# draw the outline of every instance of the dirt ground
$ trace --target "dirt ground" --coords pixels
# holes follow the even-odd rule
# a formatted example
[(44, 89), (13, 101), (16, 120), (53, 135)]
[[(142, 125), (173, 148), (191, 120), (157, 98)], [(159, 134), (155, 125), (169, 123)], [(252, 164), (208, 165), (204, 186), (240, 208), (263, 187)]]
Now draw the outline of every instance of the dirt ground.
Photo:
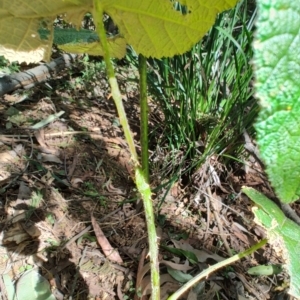
[[(0, 271), (14, 281), (20, 280), (27, 270), (36, 269), (48, 282), (56, 299), (140, 299), (150, 299), (149, 263), (146, 225), (141, 201), (131, 178), (132, 170), (130, 156), (106, 81), (101, 79), (93, 85), (87, 86), (78, 80), (79, 74), (66, 75), (33, 89), (26, 99), (22, 100), (23, 93), (3, 96), (0, 103), (1, 124), (0, 135), (0, 194), (1, 216)], [(170, 188), (160, 169), (169, 155), (152, 142), (151, 155), (153, 202), (157, 218), (157, 229), (160, 239), (161, 282), (162, 300), (179, 288), (183, 281), (175, 280), (172, 270), (186, 274), (187, 278), (232, 255), (247, 249), (265, 237), (265, 232), (253, 222), (252, 202), (239, 191), (243, 185), (255, 187), (269, 196), (274, 196), (259, 163), (250, 156), (245, 166), (241, 164), (227, 169), (219, 163), (218, 157), (212, 156), (186, 180), (173, 182)], [(278, 274), (267, 276), (252, 276), (246, 272), (253, 266), (268, 264), (282, 264), (281, 258), (267, 245), (252, 255), (226, 268), (213, 273), (182, 299), (289, 299), (287, 293), (289, 279), (284, 270)], [(130, 124), (139, 151), (139, 102), (136, 90), (123, 81), (124, 101)], [(60, 112), (64, 114), (38, 129), (33, 129), (29, 126)], [(163, 123), (151, 102), (151, 124)], [(198, 262), (192, 263), (185, 254), (187, 250), (195, 255)], [(112, 261), (107, 249), (114, 249), (117, 257)], [(0, 284), (2, 299), (6, 299), (3, 287), (4, 283), (1, 276)]]

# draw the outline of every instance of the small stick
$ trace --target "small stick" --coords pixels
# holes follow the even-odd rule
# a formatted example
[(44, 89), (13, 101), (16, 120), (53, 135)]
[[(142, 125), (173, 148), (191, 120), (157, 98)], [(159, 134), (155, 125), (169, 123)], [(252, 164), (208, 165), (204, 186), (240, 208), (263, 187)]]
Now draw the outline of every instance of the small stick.
[(232, 256), (232, 252), (226, 239), (223, 229), (220, 218), (219, 217), (217, 210), (215, 206), (215, 204), (211, 192), (210, 187), (207, 188), (207, 189), (209, 197), (211, 200), (214, 210), (213, 212), (218, 225), (219, 230), (220, 232), (220, 236), (223, 242), (229, 256)]

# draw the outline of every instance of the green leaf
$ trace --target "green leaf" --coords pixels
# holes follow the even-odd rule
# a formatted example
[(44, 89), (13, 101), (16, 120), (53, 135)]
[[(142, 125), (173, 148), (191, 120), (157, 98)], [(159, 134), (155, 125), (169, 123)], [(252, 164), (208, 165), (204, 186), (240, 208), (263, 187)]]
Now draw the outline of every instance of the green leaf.
[(20, 114), (20, 111), (14, 107), (12, 106), (11, 106), (5, 111), (5, 115), (9, 117)]
[(182, 271), (171, 269), (173, 268), (167, 268), (168, 273), (177, 281), (181, 283), (185, 283), (192, 279), (193, 277), (192, 275), (184, 273)]
[(17, 283), (16, 290), (18, 300), (33, 300), (31, 299), (40, 300), (55, 300), (55, 298), (52, 294), (50, 290), (50, 287), (49, 282), (34, 269), (33, 269), (24, 273)]
[(255, 215), (255, 222), (266, 229), (268, 234), (268, 238), (274, 249), (278, 254), (284, 258), (287, 265), (287, 269), (290, 275), (290, 289), (289, 293), (296, 298), (300, 298), (300, 262), (299, 258), (300, 240), (300, 226), (295, 223), (286, 217), (279, 207), (276, 204), (266, 197), (252, 188), (245, 187), (241, 190), (256, 203), (257, 207), (253, 207), (253, 211)]
[(2, 277), (3, 282), (5, 287), (6, 293), (8, 300), (16, 300), (16, 298), (15, 289), (12, 281), (11, 280), (10, 276), (7, 274), (3, 274)]
[(278, 274), (282, 271), (282, 266), (280, 265), (259, 265), (261, 266), (256, 266), (249, 269), (248, 269), (247, 273), (251, 275), (260, 276), (267, 276), (271, 275)]
[[(4, 55), (8, 60), (13, 61), (25, 62), (29, 63), (44, 60), (48, 61), (52, 52), (53, 30), (53, 22), (58, 14), (66, 14), (66, 20), (79, 27), (85, 13), (92, 9), (92, 0), (66, 1), (38, 0), (2, 0), (0, 12), (0, 55)], [(49, 29), (49, 35), (41, 38), (37, 31), (42, 28)]]
[(261, 109), (256, 125), (257, 135), (261, 156), (267, 167), (267, 172), (279, 198), (287, 204), (300, 198), (300, 125), (300, 35), (300, 8), (299, 1), (279, 0), (258, 0), (259, 14), (257, 24), (256, 40), (254, 44), (255, 55), (254, 60), (256, 75), (256, 94), (260, 101)]
[[(141, 53), (145, 56), (160, 57), (184, 53), (203, 37), (213, 24), (217, 14), (234, 6), (238, 0), (221, 0), (217, 1), (205, 0), (184, 0), (180, 2), (165, 0), (142, 1), (138, 0), (99, 0), (104, 12), (110, 15), (120, 30), (120, 38), (125, 39), (122, 43), (124, 52), (126, 43), (132, 45), (137, 53)], [(95, 14), (93, 6), (93, 0), (67, 0), (63, 1), (41, 0), (2, 0), (0, 15), (0, 55), (4, 55), (8, 60), (31, 63), (50, 59), (53, 39), (53, 28), (52, 24), (58, 14), (64, 14), (66, 19), (79, 28), (84, 15), (89, 12)], [(13, 23), (14, 31), (10, 30)], [(49, 31), (42, 32), (43, 28)], [(83, 48), (88, 53), (89, 49)], [(116, 42), (120, 42), (119, 38)]]
[[(156, 58), (173, 56), (176, 54), (182, 54), (188, 50), (201, 39), (214, 23), (217, 14), (227, 9), (231, 8), (236, 4), (237, 0), (224, 0), (218, 1), (204, 0), (185, 0), (176, 2), (167, 0), (154, 0), (150, 1), (130, 0), (102, 0), (101, 3), (105, 12), (110, 15), (129, 45), (132, 45), (136, 52), (142, 54), (147, 57), (151, 56)], [(180, 12), (179, 3), (182, 9)]]
[(53, 114), (49, 116), (45, 119), (39, 122), (34, 125), (33, 125), (29, 128), (34, 129), (39, 129), (45, 126), (54, 121), (58, 118), (64, 114), (64, 111), (61, 111), (55, 114)]
[(190, 263), (194, 264), (198, 263), (198, 259), (196, 255), (193, 252), (180, 249), (166, 246), (161, 245), (162, 248), (176, 255), (181, 256), (182, 256), (188, 259)]

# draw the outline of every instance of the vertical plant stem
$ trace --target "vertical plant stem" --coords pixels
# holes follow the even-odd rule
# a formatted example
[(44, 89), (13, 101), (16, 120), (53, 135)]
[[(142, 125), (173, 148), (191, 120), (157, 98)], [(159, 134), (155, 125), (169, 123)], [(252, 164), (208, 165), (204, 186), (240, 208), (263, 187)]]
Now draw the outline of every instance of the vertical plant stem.
[(130, 129), (124, 108), (121, 95), (115, 75), (113, 66), (111, 62), (107, 39), (103, 21), (103, 10), (99, 0), (94, 0), (94, 7), (93, 16), (96, 27), (96, 31), (99, 36), (103, 49), (105, 61), (113, 98), (117, 109), (121, 125), (124, 131), (125, 137), (128, 144), (135, 171), (135, 180), (137, 188), (141, 195), (144, 206), (148, 235), (151, 273), (152, 295), (152, 300), (160, 300), (160, 285), (159, 272), (158, 249), (157, 238), (154, 219), (154, 215), (151, 196), (151, 190), (146, 176), (144, 170), (140, 167), (132, 133), (131, 133)]
[(141, 112), (140, 129), (141, 139), (140, 137), (141, 143), (141, 149), (142, 168), (144, 172), (146, 181), (149, 183), (149, 165), (148, 142), (148, 112), (147, 89), (147, 73), (146, 58), (141, 54), (139, 54), (139, 68), (140, 82), (139, 80), (140, 86), (140, 106)]
[(135, 178), (137, 187), (142, 196), (145, 213), (147, 227), (149, 246), (150, 261), (151, 273), (151, 281), (152, 289), (151, 300), (160, 300), (160, 283), (159, 272), (158, 249), (158, 242), (155, 225), (154, 214), (153, 210), (151, 194), (151, 190), (149, 184), (146, 182), (143, 170), (140, 168), (136, 168), (135, 173)]
[(103, 50), (104, 54), (104, 58), (109, 82), (111, 89), (112, 96), (114, 100), (117, 110), (121, 126), (123, 127), (124, 132), (126, 140), (128, 144), (131, 155), (134, 165), (139, 165), (138, 158), (135, 147), (134, 142), (133, 136), (128, 123), (122, 100), (122, 96), (116, 79), (114, 69), (112, 64), (108, 46), (106, 35), (102, 18), (103, 18), (103, 10), (98, 0), (94, 0), (94, 9), (95, 11), (93, 16), (96, 27), (96, 31), (99, 36)]

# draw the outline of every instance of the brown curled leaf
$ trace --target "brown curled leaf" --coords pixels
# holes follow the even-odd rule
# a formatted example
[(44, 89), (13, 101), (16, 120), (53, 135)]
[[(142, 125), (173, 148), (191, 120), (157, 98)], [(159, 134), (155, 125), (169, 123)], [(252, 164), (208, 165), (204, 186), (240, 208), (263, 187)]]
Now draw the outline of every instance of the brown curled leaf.
[(91, 219), (93, 227), (98, 243), (102, 249), (105, 255), (110, 261), (118, 263), (123, 263), (123, 261), (119, 254), (117, 250), (112, 247), (107, 239), (104, 234), (99, 225), (94, 217), (95, 216), (91, 216)]

